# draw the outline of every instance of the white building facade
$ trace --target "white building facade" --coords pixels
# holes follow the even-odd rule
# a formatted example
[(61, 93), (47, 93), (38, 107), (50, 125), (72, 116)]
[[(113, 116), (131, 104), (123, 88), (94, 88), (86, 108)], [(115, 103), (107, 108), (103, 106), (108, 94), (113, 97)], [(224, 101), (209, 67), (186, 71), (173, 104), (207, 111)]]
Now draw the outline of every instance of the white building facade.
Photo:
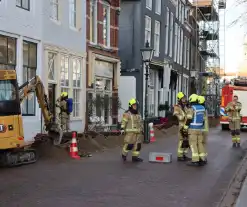
[[(55, 101), (63, 91), (67, 91), (70, 97), (74, 99), (74, 111), (71, 117), (71, 130), (83, 131), (85, 126), (85, 112), (86, 56), (86, 35), (85, 31), (86, 25), (86, 1), (80, 0), (69, 0), (65, 1), (53, 0), (0, 0), (0, 66), (15, 68), (17, 72), (19, 85), (23, 83), (36, 75), (40, 76), (49, 95), (49, 99), (52, 112), (58, 115), (58, 111), (55, 107)], [(41, 132), (43, 128), (42, 124), (43, 122), (40, 109), (36, 100), (35, 95), (24, 102), (22, 106), (25, 140), (32, 140), (36, 134)]]

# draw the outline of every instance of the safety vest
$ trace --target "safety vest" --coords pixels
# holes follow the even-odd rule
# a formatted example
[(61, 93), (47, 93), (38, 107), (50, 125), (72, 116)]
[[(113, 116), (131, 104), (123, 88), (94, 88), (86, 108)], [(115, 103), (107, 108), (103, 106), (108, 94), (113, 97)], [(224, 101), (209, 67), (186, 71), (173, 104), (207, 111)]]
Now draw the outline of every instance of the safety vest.
[(204, 121), (205, 111), (205, 107), (201, 105), (192, 105), (193, 111), (194, 111), (194, 115), (191, 123), (190, 124), (189, 128), (192, 129), (196, 129), (200, 130), (204, 128)]

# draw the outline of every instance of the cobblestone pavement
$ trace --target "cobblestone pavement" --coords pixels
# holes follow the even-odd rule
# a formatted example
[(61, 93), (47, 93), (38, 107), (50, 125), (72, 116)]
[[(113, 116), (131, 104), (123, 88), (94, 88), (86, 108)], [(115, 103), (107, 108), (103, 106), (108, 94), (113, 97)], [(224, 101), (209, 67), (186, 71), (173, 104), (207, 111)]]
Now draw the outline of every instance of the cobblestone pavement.
[[(226, 188), (244, 153), (243, 149), (232, 149), (229, 132), (223, 132), (218, 129), (214, 129), (210, 131), (208, 143), (209, 161), (207, 166), (199, 168), (189, 167), (182, 163), (176, 162), (176, 146), (177, 140), (175, 135), (164, 139), (160, 139), (154, 144), (144, 145), (142, 153), (145, 162), (138, 164), (134, 164), (130, 162), (123, 164), (120, 160), (119, 153), (120, 149), (109, 150), (107, 152), (94, 154), (92, 158), (87, 158), (79, 161), (73, 160), (60, 161), (51, 159), (49, 160), (41, 160), (35, 164), (16, 168), (6, 169), (1, 169), (0, 174), (0, 206), (7, 206), (32, 207), (37, 206), (52, 207), (57, 206), (61, 207), (65, 206), (78, 207), (181, 207), (215, 207), (220, 198)], [(173, 163), (168, 164), (148, 163), (148, 157), (149, 152), (169, 152), (173, 153)], [(244, 144), (242, 148), (246, 145), (245, 142), (247, 136), (244, 132), (242, 135)]]

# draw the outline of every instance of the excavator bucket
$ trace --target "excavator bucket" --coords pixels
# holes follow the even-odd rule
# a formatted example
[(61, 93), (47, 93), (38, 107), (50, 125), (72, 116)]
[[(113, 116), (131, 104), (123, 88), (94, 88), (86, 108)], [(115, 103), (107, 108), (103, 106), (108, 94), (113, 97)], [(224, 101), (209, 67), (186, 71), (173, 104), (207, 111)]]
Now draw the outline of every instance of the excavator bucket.
[(53, 140), (53, 144), (57, 146), (58, 145), (60, 145), (63, 137), (63, 131), (59, 125), (55, 123), (51, 123), (50, 127), (49, 125), (47, 132), (48, 130), (48, 136)]

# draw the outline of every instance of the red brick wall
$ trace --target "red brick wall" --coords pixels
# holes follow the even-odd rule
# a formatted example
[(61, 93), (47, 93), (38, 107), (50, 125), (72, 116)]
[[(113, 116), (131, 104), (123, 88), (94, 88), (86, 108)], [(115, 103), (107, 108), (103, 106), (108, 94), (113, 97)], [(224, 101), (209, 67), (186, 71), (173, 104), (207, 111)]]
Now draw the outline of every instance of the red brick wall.
[[(110, 4), (111, 8), (110, 13), (110, 26), (111, 24), (110, 33), (110, 45), (111, 49), (110, 51), (102, 47), (99, 49), (97, 49), (89, 44), (90, 34), (90, 0), (87, 0), (87, 39), (88, 45), (87, 43), (88, 48), (86, 49), (91, 49), (96, 53), (112, 57), (118, 58), (118, 34), (119, 30), (118, 23), (118, 18), (117, 9), (119, 8), (120, 4), (120, 0), (113, 0), (105, 1), (105, 2)], [(98, 29), (97, 34), (98, 32), (98, 40), (97, 42), (100, 46), (103, 45), (103, 27), (102, 23), (103, 19), (103, 9), (102, 0), (98, 0), (98, 6), (97, 4), (98, 10), (98, 26), (97, 24)]]

